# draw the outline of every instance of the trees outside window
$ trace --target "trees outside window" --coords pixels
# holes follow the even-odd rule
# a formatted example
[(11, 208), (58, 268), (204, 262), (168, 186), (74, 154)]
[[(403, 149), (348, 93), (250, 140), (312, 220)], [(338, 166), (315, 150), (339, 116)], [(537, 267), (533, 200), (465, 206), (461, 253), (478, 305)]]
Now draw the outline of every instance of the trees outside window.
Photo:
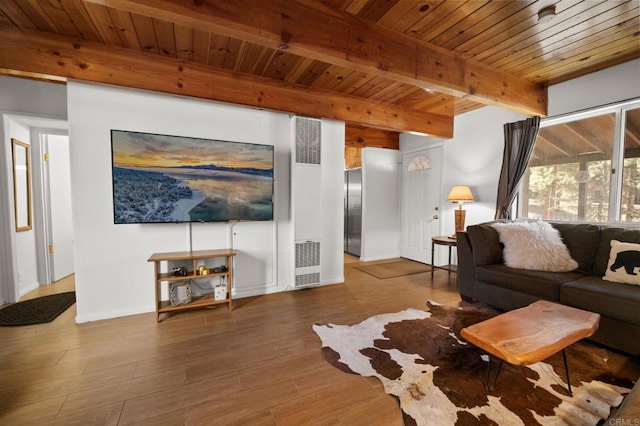
[(640, 222), (640, 100), (613, 107), (542, 121), (535, 148), (522, 184), (521, 199), (521, 217), (552, 220), (590, 222)]
[(624, 134), (624, 154), (621, 193), (620, 214), (620, 221), (627, 222), (640, 222), (640, 120), (640, 108), (626, 110), (622, 127)]

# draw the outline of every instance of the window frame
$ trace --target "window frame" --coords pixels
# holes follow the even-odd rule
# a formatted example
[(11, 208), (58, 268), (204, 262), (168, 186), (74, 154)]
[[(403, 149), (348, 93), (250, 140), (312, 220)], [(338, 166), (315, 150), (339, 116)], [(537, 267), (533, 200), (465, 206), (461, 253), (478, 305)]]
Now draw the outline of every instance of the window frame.
[[(551, 117), (541, 118), (540, 129), (547, 127), (607, 114), (615, 114), (614, 135), (611, 163), (608, 218), (606, 222), (598, 222), (566, 221), (572, 223), (595, 223), (618, 224), (626, 226), (640, 226), (638, 222), (620, 221), (622, 189), (623, 182), (622, 173), (624, 162), (624, 146), (626, 123), (626, 111), (640, 108), (640, 98), (615, 103)], [(519, 215), (526, 210), (523, 203), (528, 202), (523, 195), (526, 191), (524, 187), (528, 179), (522, 178), (517, 195), (518, 214), (515, 216), (520, 219), (529, 219)]]

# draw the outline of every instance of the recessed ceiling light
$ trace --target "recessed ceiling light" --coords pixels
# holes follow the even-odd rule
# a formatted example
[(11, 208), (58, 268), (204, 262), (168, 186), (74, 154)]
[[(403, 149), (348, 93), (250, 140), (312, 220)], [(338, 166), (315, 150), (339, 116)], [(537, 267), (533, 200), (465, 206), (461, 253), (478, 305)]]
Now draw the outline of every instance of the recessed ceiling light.
[(426, 87), (425, 88), (424, 86), (423, 91), (427, 93), (431, 93), (435, 91), (434, 90), (430, 88)]
[(555, 12), (555, 5), (551, 5), (542, 9), (538, 12), (538, 24), (545, 24), (549, 22), (554, 19), (556, 15)]

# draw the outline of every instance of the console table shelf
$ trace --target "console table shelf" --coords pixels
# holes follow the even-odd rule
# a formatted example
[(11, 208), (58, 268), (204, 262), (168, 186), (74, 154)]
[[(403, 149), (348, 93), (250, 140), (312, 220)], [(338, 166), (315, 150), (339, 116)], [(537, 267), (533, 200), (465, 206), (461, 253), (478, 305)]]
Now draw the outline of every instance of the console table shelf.
[[(227, 304), (228, 310), (232, 310), (233, 257), (237, 253), (230, 249), (219, 249), (215, 250), (209, 250), (155, 253), (150, 256), (148, 261), (154, 263), (154, 273), (157, 321), (160, 322), (160, 314)], [(163, 283), (169, 285), (173, 283), (187, 282), (191, 280), (202, 280), (224, 276), (226, 282), (227, 296), (226, 300), (215, 300), (214, 295), (209, 294), (192, 298), (191, 302), (173, 306), (170, 301), (161, 300), (161, 291)], [(208, 274), (198, 274), (197, 261), (205, 262), (209, 259), (216, 259), (224, 257), (225, 272), (211, 272), (207, 267)], [(175, 263), (181, 261), (186, 262), (187, 274), (178, 276), (170, 272), (160, 272), (162, 262), (171, 262)]]

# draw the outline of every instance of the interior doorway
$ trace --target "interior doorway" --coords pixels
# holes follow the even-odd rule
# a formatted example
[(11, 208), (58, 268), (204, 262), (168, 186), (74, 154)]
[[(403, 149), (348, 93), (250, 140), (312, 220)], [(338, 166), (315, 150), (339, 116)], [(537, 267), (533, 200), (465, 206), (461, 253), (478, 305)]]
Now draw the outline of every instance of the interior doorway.
[(442, 174), (442, 147), (435, 147), (402, 153), (402, 202), (400, 252), (401, 257), (427, 264), (431, 264), (431, 238), (439, 234), (440, 228), (440, 193)]
[(53, 133), (42, 131), (39, 137), (43, 159), (42, 166), (42, 221), (44, 225), (43, 241), (40, 247), (46, 253), (42, 256), (44, 260), (44, 273), (47, 284), (58, 281), (74, 273), (72, 208), (71, 199), (71, 185), (69, 147), (69, 138), (67, 134)]
[[(44, 183), (44, 155), (41, 140), (44, 134), (65, 136), (68, 150), (68, 122), (60, 119), (16, 114), (1, 114), (4, 132), (3, 151), (0, 157), (7, 166), (2, 168), (3, 177), (9, 184), (0, 189), (3, 208), (3, 219), (0, 223), (2, 242), (0, 249), (0, 303), (14, 303), (30, 291), (50, 283), (49, 272), (46, 266), (48, 261), (48, 243), (47, 234), (50, 229), (48, 219), (45, 219), (45, 206), (44, 188), (49, 188)], [(18, 231), (15, 225), (13, 207), (13, 196), (11, 168), (11, 138), (16, 138), (30, 146), (31, 202), (33, 219), (31, 229)], [(51, 177), (51, 184), (56, 186), (57, 178)], [(71, 207), (68, 201), (68, 217), (71, 218)], [(68, 165), (63, 167), (69, 173)]]

